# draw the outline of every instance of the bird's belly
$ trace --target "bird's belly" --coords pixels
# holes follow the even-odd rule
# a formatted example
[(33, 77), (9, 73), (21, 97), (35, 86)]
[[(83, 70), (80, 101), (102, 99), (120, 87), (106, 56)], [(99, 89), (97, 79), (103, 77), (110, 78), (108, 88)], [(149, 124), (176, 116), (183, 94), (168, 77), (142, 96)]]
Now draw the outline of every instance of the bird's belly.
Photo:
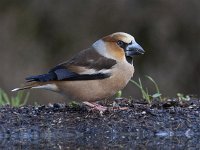
[(66, 81), (65, 85), (62, 89), (62, 86), (60, 86), (60, 89), (62, 93), (66, 95), (73, 100), (86, 101), (94, 101), (103, 99), (109, 97), (113, 95), (119, 90), (121, 89), (117, 88), (114, 88), (114, 89), (111, 87), (108, 89), (105, 84), (104, 86), (104, 81), (101, 81), (101, 83), (97, 82), (99, 81)]
[(127, 83), (120, 81), (117, 85), (115, 84), (117, 83), (110, 79), (108, 80), (104, 79), (104, 80), (80, 81), (66, 81), (65, 86), (59, 86), (62, 93), (66, 95), (73, 100), (86, 101), (95, 101), (107, 98), (114, 95), (115, 93), (123, 88), (124, 88)]

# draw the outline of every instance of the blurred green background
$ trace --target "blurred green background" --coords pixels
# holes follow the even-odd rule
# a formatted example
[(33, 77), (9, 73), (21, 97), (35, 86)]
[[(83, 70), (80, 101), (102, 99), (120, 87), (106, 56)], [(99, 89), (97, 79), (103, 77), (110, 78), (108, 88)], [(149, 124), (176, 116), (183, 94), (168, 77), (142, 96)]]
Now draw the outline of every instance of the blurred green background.
[[(25, 76), (40, 74), (48, 71), (48, 69), (66, 60), (79, 51), (86, 48), (98, 39), (113, 32), (122, 31), (132, 34), (136, 40), (146, 51), (145, 55), (141, 56), (135, 58), (134, 62), (136, 70), (133, 79), (136, 80), (140, 77), (145, 80), (144, 75), (149, 75), (157, 81), (162, 93), (166, 96), (171, 97), (176, 96), (177, 92), (200, 95), (200, 13), (200, 0), (166, 0), (151, 0), (136, 0), (88, 0), (80, 1), (70, 0), (66, 1), (40, 0), (29, 1), (23, 0), (19, 1), (1, 0), (0, 5), (0, 62), (1, 66), (0, 73), (0, 88), (2, 88), (11, 94), (10, 90), (17, 87), (24, 82)], [(65, 99), (58, 94), (51, 92), (42, 90), (31, 90), (30, 101), (39, 103), (56, 102), (60, 102)], [(134, 86), (130, 84), (124, 89), (123, 95), (127, 97), (131, 96), (135, 98), (141, 97), (138, 89)]]

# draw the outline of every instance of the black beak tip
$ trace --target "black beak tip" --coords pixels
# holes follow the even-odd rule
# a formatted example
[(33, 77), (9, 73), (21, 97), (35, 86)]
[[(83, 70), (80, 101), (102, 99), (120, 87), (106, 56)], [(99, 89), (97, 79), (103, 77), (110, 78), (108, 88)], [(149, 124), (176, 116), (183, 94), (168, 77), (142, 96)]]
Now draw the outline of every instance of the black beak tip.
[(135, 52), (136, 55), (144, 54), (146, 52), (142, 49), (136, 49)]
[(145, 52), (146, 51), (142, 50), (141, 54), (144, 54)]

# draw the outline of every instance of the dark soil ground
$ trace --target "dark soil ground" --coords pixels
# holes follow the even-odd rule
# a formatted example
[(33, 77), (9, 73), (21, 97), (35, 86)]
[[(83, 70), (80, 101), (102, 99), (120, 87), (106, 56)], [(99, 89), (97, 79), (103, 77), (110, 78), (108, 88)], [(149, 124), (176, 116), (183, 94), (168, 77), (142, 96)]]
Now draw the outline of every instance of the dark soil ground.
[(0, 107), (0, 149), (196, 149), (200, 148), (200, 100), (195, 98), (188, 101), (180, 101), (176, 99), (170, 99), (164, 102), (160, 102), (155, 99), (150, 105), (140, 100), (120, 100), (119, 105), (129, 107), (125, 110), (111, 109), (102, 114), (97, 111), (89, 110), (86, 106), (76, 105), (71, 106), (63, 104), (52, 104), (40, 106), (26, 106), (18, 108), (14, 108), (9, 106)]

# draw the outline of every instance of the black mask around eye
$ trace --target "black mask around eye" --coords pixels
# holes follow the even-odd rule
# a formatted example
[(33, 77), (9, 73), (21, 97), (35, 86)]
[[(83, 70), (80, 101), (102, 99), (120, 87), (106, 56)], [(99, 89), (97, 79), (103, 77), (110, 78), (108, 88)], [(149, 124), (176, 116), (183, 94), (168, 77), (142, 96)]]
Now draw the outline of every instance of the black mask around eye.
[(128, 44), (120, 40), (118, 42), (117, 40), (117, 44), (122, 48), (125, 49), (126, 48)]

